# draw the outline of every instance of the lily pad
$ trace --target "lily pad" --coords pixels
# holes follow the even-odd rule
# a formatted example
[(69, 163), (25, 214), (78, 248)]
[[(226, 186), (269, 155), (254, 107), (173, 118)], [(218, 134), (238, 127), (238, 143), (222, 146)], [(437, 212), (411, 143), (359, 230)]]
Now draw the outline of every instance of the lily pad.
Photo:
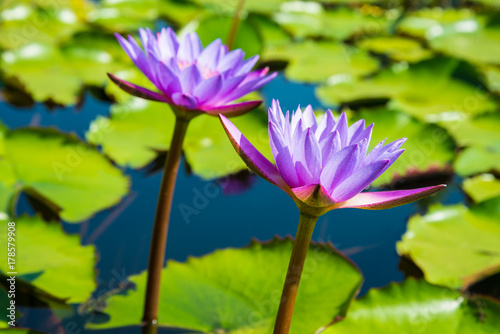
[(378, 54), (386, 55), (392, 59), (398, 61), (405, 61), (413, 63), (434, 57), (432, 51), (426, 49), (417, 41), (411, 38), (395, 36), (379, 36), (370, 38), (364, 39), (356, 45), (360, 48)]
[(404, 137), (408, 138), (402, 147), (406, 150), (394, 163), (388, 170), (371, 184), (377, 186), (385, 185), (391, 183), (395, 177), (400, 179), (410, 172), (413, 174), (426, 172), (430, 169), (444, 169), (452, 160), (454, 156), (454, 145), (453, 141), (445, 131), (439, 127), (432, 124), (426, 124), (412, 117), (405, 113), (384, 108), (377, 108), (375, 109), (364, 109), (354, 116), (351, 123), (359, 119), (365, 119), (366, 124), (374, 123), (373, 133), (370, 144), (370, 149), (383, 140), (387, 138), (387, 143)]
[(104, 152), (120, 165), (135, 168), (143, 167), (152, 161), (157, 155), (157, 151), (167, 151), (170, 144), (175, 118), (173, 113), (168, 104), (148, 101), (140, 98), (132, 98), (126, 103), (113, 104), (110, 109), (110, 118), (99, 116), (91, 124), (86, 134), (86, 138), (90, 143), (101, 146)]
[[(96, 288), (94, 267), (97, 260), (94, 245), (82, 246), (77, 235), (67, 235), (59, 224), (45, 222), (38, 217), (22, 216), (10, 221), (15, 221), (16, 268), (17, 274), (17, 280), (21, 280), (35, 287), (60, 299), (67, 299), (67, 303), (75, 303), (84, 302)], [(8, 268), (7, 253), (3, 252), (0, 256), (0, 270), (3, 274), (13, 271)], [(7, 245), (7, 233), (0, 233), (0, 239), (3, 245)], [(8, 220), (4, 218), (0, 221), (1, 228), (6, 232)]]
[[(244, 4), (244, 10), (249, 12), (253, 12), (263, 14), (269, 14), (278, 11), (282, 3), (284, 3), (288, 0), (270, 0), (266, 1), (258, 0), (247, 0)], [(215, 12), (224, 13), (225, 15), (230, 14), (234, 14), (239, 0), (226, 0), (222, 1), (218, 0), (192, 0), (196, 3)]]
[(41, 8), (34, 6), (28, 2), (12, 1), (9, 6), (9, 0), (2, 6), (0, 6), (0, 28), (3, 32), (0, 35), (0, 46), (5, 49), (16, 49), (28, 44), (35, 42), (55, 45), (69, 38), (76, 32), (86, 28), (85, 23), (81, 15), (85, 13), (85, 8), (74, 6), (67, 6), (68, 2), (66, 4), (60, 3), (47, 8)]
[(410, 66), (402, 64), (396, 64), (372, 77), (364, 79), (345, 78), (317, 88), (316, 93), (319, 99), (326, 105), (337, 105), (343, 103), (361, 103), (372, 100), (389, 100), (389, 106), (399, 109), (427, 122), (443, 122), (451, 120), (464, 120), (474, 115), (495, 110), (497, 105), (494, 99), (486, 92), (464, 81), (452, 76), (459, 63), (451, 59), (437, 58), (420, 62)]
[[(219, 250), (200, 258), (191, 258), (185, 263), (169, 261), (162, 273), (159, 322), (160, 326), (176, 327), (207, 333), (229, 332), (234, 333), (268, 333), (272, 330), (287, 266), (293, 243), (288, 239), (276, 239), (268, 243), (252, 242), (247, 248)], [(343, 315), (360, 286), (362, 279), (358, 269), (335, 250), (328, 245), (311, 245), (306, 261), (305, 268), (298, 294), (290, 333), (312, 333), (321, 326), (333, 320), (337, 315)], [(130, 277), (131, 281), (136, 284), (135, 290), (129, 290), (126, 294), (112, 296), (108, 301), (108, 307), (104, 310), (110, 317), (110, 321), (102, 324), (89, 324), (87, 327), (101, 329), (141, 324), (141, 317), (137, 310), (142, 308), (146, 277), (146, 272)]]
[(289, 44), (266, 48), (262, 56), (263, 61), (288, 61), (289, 63), (285, 70), (285, 75), (288, 79), (301, 82), (307, 82), (314, 83), (327, 81), (328, 79), (336, 81), (340, 78), (349, 78), (361, 76), (369, 74), (377, 70), (379, 65), (378, 61), (372, 57), (365, 51), (337, 42), (326, 42), (306, 41), (298, 44)]
[(340, 8), (333, 10), (325, 10), (320, 3), (310, 2), (293, 1), (285, 3), (280, 7), (280, 11), (274, 14), (274, 18), (284, 29), (288, 31), (294, 36), (299, 38), (308, 37), (324, 37), (339, 40), (344, 40), (356, 34), (371, 35), (386, 31), (390, 23), (386, 18), (383, 11), (377, 12), (378, 16), (363, 14), (362, 10), (356, 9)]
[(459, 146), (464, 147), (472, 146), (477, 147), (500, 151), (500, 113), (496, 112), (479, 115), (471, 119), (460, 119), (443, 122), (441, 124), (450, 134), (455, 140)]
[[(226, 44), (228, 35), (232, 22), (232, 17), (217, 15), (208, 17), (204, 18), (199, 21), (194, 21), (184, 27), (179, 34), (180, 36), (192, 31), (196, 31), (201, 41), (203, 46), (206, 46), (219, 37)], [(262, 42), (258, 30), (249, 22), (245, 19), (242, 19), (239, 24), (236, 36), (234, 42), (233, 49), (242, 49), (245, 53), (247, 58), (259, 54), (262, 49)]]
[(47, 205), (59, 214), (61, 218), (69, 222), (78, 222), (88, 218), (96, 212), (117, 204), (128, 191), (129, 180), (101, 154), (72, 136), (62, 134), (54, 130), (32, 129), (21, 129), (8, 132), (5, 137), (5, 150), (0, 168), (8, 173), (0, 175), (1, 182), (13, 188), (6, 187), (8, 192), (15, 193), (22, 189)]
[(494, 175), (485, 173), (487, 174), (481, 174), (471, 178), (464, 180), (462, 187), (467, 194), (476, 202), (481, 202), (495, 197), (500, 196), (500, 180), (496, 179)]
[(440, 204), (432, 206), (427, 214), (414, 216), (409, 220), (408, 229), (401, 241), (397, 243), (398, 254), (410, 257), (419, 267), (423, 272), (427, 281), (431, 283), (456, 288), (467, 286), (480, 279), (500, 271), (500, 213), (497, 209), (500, 205), (500, 196), (468, 208), (461, 204), (448, 206), (444, 206)]
[(461, 151), (454, 162), (453, 167), (456, 173), (462, 176), (467, 176), (485, 172), (491, 172), (500, 173), (500, 150), (491, 148), (479, 147), (468, 147)]
[[(116, 104), (111, 107), (111, 118), (99, 117), (91, 124), (86, 136), (90, 143), (102, 146), (103, 151), (120, 165), (135, 168), (144, 167), (156, 158), (158, 151), (167, 151), (170, 144), (175, 118), (170, 108), (167, 104), (155, 102), (135, 98), (126, 103)], [(192, 120), (188, 128), (184, 144), (184, 150), (186, 158), (192, 169), (193, 173), (206, 179), (210, 179), (224, 176), (238, 172), (247, 168), (244, 162), (239, 158), (227, 137), (217, 117), (202, 115)], [(272, 157), (267, 134), (267, 117), (260, 109), (253, 112), (233, 119), (235, 123), (247, 137), (253, 143), (268, 157)]]
[(1, 54), (1, 58), (3, 62), (2, 68), (8, 80), (12, 80), (17, 79), (26, 90), (32, 94), (34, 100), (39, 101), (44, 101), (50, 99), (57, 103), (63, 104), (75, 104), (80, 93), (81, 89), (81, 83), (74, 70), (66, 61), (58, 48), (47, 44), (37, 43), (32, 43), (12, 51), (6, 51)]
[(154, 22), (158, 17), (160, 4), (160, 0), (102, 0), (93, 10), (88, 13), (86, 18), (90, 23), (95, 24), (111, 32), (123, 32), (134, 31), (140, 28), (154, 28)]
[(425, 8), (411, 13), (405, 16), (401, 22), (397, 25), (397, 31), (406, 35), (423, 38), (430, 37), (443, 31), (451, 29), (454, 27), (473, 27), (482, 24), (476, 15), (472, 10), (464, 8), (460, 9), (445, 9), (437, 6), (432, 8)]
[(458, 291), (432, 285), (422, 280), (418, 281), (409, 279), (401, 283), (393, 283), (382, 289), (371, 289), (367, 295), (353, 303), (346, 318), (329, 326), (322, 334), (359, 334), (363, 333), (406, 334), (417, 334), (422, 333), (435, 334), (491, 334), (500, 333), (500, 304), (490, 299), (478, 297), (467, 298)]

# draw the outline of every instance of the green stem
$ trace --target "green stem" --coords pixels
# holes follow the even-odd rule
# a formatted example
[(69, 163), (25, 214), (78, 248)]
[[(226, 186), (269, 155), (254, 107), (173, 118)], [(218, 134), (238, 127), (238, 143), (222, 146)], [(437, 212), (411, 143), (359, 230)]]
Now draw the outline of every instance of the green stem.
[(244, 6), (245, 0), (239, 0), (236, 8), (230, 28), (227, 39), (226, 44), (229, 50), (233, 49), (234, 44), (241, 18)]
[(149, 258), (146, 292), (143, 319), (143, 333), (156, 333), (157, 327), (158, 308), (160, 293), (161, 274), (165, 261), (165, 253), (169, 221), (176, 179), (178, 172), (183, 143), (189, 122), (189, 120), (181, 117), (177, 117), (174, 131), (169, 151), (168, 152), (159, 194), (152, 235)]
[(309, 215), (301, 212), (298, 229), (296, 235), (290, 260), (284, 285), (282, 294), (274, 329), (274, 334), (288, 334), (290, 329), (291, 322), (300, 280), (315, 224), (318, 217)]

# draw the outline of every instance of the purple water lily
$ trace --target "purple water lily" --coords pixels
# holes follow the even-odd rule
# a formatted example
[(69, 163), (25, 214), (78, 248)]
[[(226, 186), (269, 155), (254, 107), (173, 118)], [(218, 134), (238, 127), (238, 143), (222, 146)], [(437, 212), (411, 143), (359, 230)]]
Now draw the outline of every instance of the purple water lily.
[(117, 40), (135, 64), (156, 87), (160, 92), (155, 92), (120, 79), (111, 74), (107, 74), (117, 85), (130, 94), (151, 100), (165, 102), (175, 106), (184, 111), (189, 110), (194, 110), (212, 115), (223, 114), (229, 116), (239, 115), (256, 108), (263, 101), (252, 101), (230, 104), (235, 100), (261, 87), (275, 77), (276, 73), (268, 75), (268, 68), (255, 71), (251, 71), (258, 60), (258, 55), (243, 61), (245, 54), (241, 49), (229, 50), (218, 38), (203, 49), (200, 39), (196, 33), (190, 33), (184, 36), (183, 40), (179, 43), (175, 32), (170, 28), (165, 28), (155, 35), (150, 29), (139, 29), (143, 50), (129, 34), (128, 40), (116, 33)]
[(223, 125), (233, 145), (250, 169), (268, 181), (284, 190), (296, 201), (300, 208), (305, 206), (321, 213), (338, 208), (384, 209), (412, 202), (442, 189), (445, 185), (406, 190), (360, 193), (383, 173), (405, 151), (400, 148), (406, 139), (401, 139), (384, 145), (385, 141), (381, 142), (368, 152), (373, 125), (365, 126), (365, 120), (360, 120), (349, 126), (344, 112), (336, 121), (332, 113), (329, 109), (318, 124), (311, 106), (306, 107), (302, 113), (300, 106), (290, 119), (289, 111), (284, 116), (278, 101), (274, 101), (269, 109), (269, 133), (271, 148), (276, 164), (272, 163), (259, 152), (227, 118), (220, 116)]

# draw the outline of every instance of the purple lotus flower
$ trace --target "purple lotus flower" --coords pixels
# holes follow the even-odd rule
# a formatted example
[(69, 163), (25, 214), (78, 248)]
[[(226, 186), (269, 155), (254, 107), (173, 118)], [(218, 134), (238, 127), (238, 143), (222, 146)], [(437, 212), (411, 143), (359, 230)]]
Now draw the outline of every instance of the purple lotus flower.
[(117, 40), (135, 64), (156, 87), (160, 92), (155, 92), (120, 79), (111, 74), (107, 74), (117, 85), (130, 94), (151, 100), (165, 102), (176, 106), (183, 111), (194, 110), (212, 115), (223, 114), (230, 116), (239, 115), (255, 108), (263, 101), (251, 101), (234, 104), (229, 103), (249, 93), (258, 89), (275, 77), (276, 73), (267, 76), (268, 68), (255, 71), (251, 71), (258, 60), (258, 55), (243, 61), (245, 55), (242, 50), (236, 49), (228, 52), (227, 46), (223, 45), (219, 38), (203, 49), (197, 33), (188, 33), (179, 44), (177, 37), (171, 28), (164, 29), (155, 35), (150, 29), (139, 29), (143, 50), (129, 34), (127, 39), (116, 33)]
[(269, 110), (269, 131), (270, 143), (276, 166), (259, 152), (226, 117), (220, 115), (221, 121), (234, 147), (250, 169), (263, 178), (287, 192), (296, 202), (300, 209), (311, 211), (319, 215), (333, 209), (345, 208), (381, 209), (394, 207), (414, 201), (431, 194), (445, 187), (444, 185), (408, 190), (373, 192), (361, 192), (383, 173), (405, 151), (400, 148), (406, 139), (401, 139), (385, 145), (383, 141), (367, 152), (372, 132), (373, 124), (365, 128), (365, 120), (360, 120), (349, 127), (345, 113), (342, 113), (336, 122), (332, 113), (329, 109), (318, 124), (311, 106), (306, 107), (302, 113), (300, 106), (290, 119), (289, 111), (284, 115), (277, 101), (273, 100), (272, 106)]

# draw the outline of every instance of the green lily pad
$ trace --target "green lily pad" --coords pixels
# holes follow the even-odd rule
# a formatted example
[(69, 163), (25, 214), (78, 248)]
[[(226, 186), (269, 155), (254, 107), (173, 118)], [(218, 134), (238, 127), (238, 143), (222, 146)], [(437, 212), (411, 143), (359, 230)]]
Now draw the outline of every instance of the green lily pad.
[(382, 289), (371, 289), (367, 295), (353, 303), (346, 318), (329, 326), (322, 334), (359, 334), (363, 333), (406, 334), (417, 334), (421, 333), (436, 334), (491, 334), (500, 333), (500, 304), (490, 299), (478, 297), (467, 298), (458, 291), (432, 285), (422, 280), (418, 281), (409, 279), (401, 283), (393, 283)]
[(5, 73), (7, 80), (17, 79), (33, 97), (37, 101), (44, 101), (50, 99), (57, 103), (64, 104), (75, 104), (80, 93), (81, 89), (81, 83), (74, 70), (65, 60), (59, 49), (48, 44), (36, 43), (32, 43), (12, 51), (6, 51), (1, 54), (1, 58), (3, 62), (2, 69)]
[(356, 34), (371, 35), (386, 31), (390, 23), (386, 18), (383, 11), (379, 11), (378, 16), (363, 14), (361, 10), (357, 9), (340, 8), (333, 10), (324, 10), (320, 3), (294, 1), (282, 4), (280, 11), (274, 14), (274, 19), (294, 36), (299, 38), (308, 37), (323, 37), (341, 40), (346, 39)]
[[(162, 274), (159, 322), (160, 326), (170, 326), (208, 333), (228, 332), (235, 333), (270, 333), (274, 323), (285, 274), (292, 248), (292, 242), (287, 239), (276, 239), (268, 243), (252, 242), (247, 248), (219, 250), (200, 258), (191, 258), (185, 263), (169, 261)], [(331, 247), (324, 245), (311, 245), (306, 261), (305, 268), (298, 294), (290, 333), (312, 333), (323, 325), (330, 322), (338, 315), (343, 315), (360, 286), (362, 279), (357, 268)], [(115, 295), (110, 298), (105, 312), (110, 316), (110, 321), (102, 324), (89, 324), (88, 327), (99, 329), (141, 324), (141, 315), (136, 311), (142, 309), (146, 278), (146, 272), (129, 277), (136, 285), (135, 290), (130, 290), (124, 295)]]
[(430, 37), (442, 31), (451, 29), (458, 24), (458, 26), (466, 27), (467, 23), (464, 26), (464, 22), (469, 22), (469, 26), (475, 26), (483, 23), (480, 21), (472, 10), (464, 8), (456, 10), (454, 9), (444, 9), (438, 6), (431, 8), (425, 8), (415, 12), (413, 12), (405, 16), (397, 26), (397, 31), (406, 35), (422, 38)]
[[(190, 124), (184, 146), (185, 155), (194, 173), (205, 179), (213, 179), (236, 173), (247, 168), (245, 163), (236, 153), (225, 132), (222, 127), (218, 118), (209, 116), (201, 116), (194, 119)], [(269, 159), (273, 161), (268, 137), (267, 118), (267, 114), (259, 109), (248, 114), (231, 119), (232, 121), (256, 148)]]
[[(204, 18), (198, 21), (193, 21), (182, 29), (179, 33), (180, 37), (189, 32), (196, 31), (201, 41), (203, 46), (206, 46), (219, 37), (225, 44), (227, 41), (228, 33), (232, 23), (232, 17), (217, 15)], [(234, 42), (233, 49), (242, 49), (245, 53), (247, 58), (251, 57), (260, 53), (262, 49), (262, 41), (258, 31), (251, 23), (244, 19), (240, 21)]]
[(82, 16), (85, 14), (85, 7), (73, 5), (68, 6), (62, 3), (46, 8), (38, 8), (29, 3), (23, 3), (20, 1), (7, 1), (4, 5), (0, 6), (0, 28), (3, 32), (0, 35), (0, 46), (5, 49), (16, 49), (33, 42), (44, 43), (54, 45), (69, 38), (76, 32), (85, 29), (85, 23)]
[(13, 334), (46, 334), (46, 333), (30, 329), (22, 328), (8, 328), (4, 329), (0, 329), (0, 333)]
[(262, 56), (263, 61), (288, 61), (289, 63), (285, 70), (285, 75), (288, 79), (301, 82), (308, 82), (312, 83), (328, 81), (338, 81), (338, 78), (344, 79), (346, 77), (351, 78), (369, 74), (377, 70), (379, 65), (378, 61), (372, 57), (365, 51), (336, 42), (324, 42), (306, 41), (298, 44), (290, 44), (277, 46), (270, 48), (266, 48)]
[(474, 177), (464, 180), (462, 187), (467, 194), (476, 202), (481, 202), (495, 197), (500, 196), (500, 180), (496, 179), (494, 175), (490, 174), (481, 174)]
[[(0, 223), (3, 230), (7, 232), (7, 224), (10, 220), (15, 222), (15, 231), (16, 261), (15, 270), (17, 274), (17, 280), (21, 280), (35, 287), (60, 299), (67, 299), (67, 303), (75, 303), (84, 302), (96, 288), (94, 267), (97, 260), (94, 245), (81, 246), (78, 235), (67, 235), (59, 224), (45, 222), (38, 217), (21, 216), (15, 219), (7, 220), (3, 218)], [(7, 252), (3, 252), (0, 256), (0, 270), (3, 274), (13, 271), (8, 267)], [(3, 245), (7, 245), (7, 233), (0, 233), (0, 239)]]
[[(266, 1), (258, 0), (247, 0), (244, 4), (244, 10), (249, 12), (253, 12), (263, 14), (269, 14), (278, 11), (282, 3), (284, 3), (288, 0), (270, 0)], [(222, 1), (218, 0), (191, 0), (194, 2), (204, 7), (209, 9), (214, 12), (215, 12), (233, 15), (235, 11), (239, 0), (226, 0)]]
[(91, 11), (87, 15), (88, 22), (95, 24), (111, 32), (122, 32), (135, 31), (140, 28), (154, 28), (154, 21), (158, 18), (160, 5), (160, 0), (103, 0)]
[[(144, 167), (156, 158), (158, 151), (165, 151), (169, 149), (175, 117), (167, 104), (147, 101), (142, 99), (135, 98), (126, 103), (112, 105), (111, 110), (111, 117), (107, 118), (99, 116), (91, 125), (86, 135), (89, 142), (102, 146), (103, 151), (120, 165), (135, 168)], [(188, 128), (184, 144), (184, 150), (187, 160), (195, 174), (203, 178), (208, 179), (229, 175), (248, 168), (234, 150), (217, 117), (202, 115), (192, 120)], [(255, 111), (232, 119), (235, 124), (259, 150), (268, 157), (272, 158), (267, 133), (267, 117), (260, 109)]]
[(500, 203), (500, 196), (468, 208), (461, 204), (448, 206), (444, 206), (440, 204), (432, 206), (427, 214), (414, 216), (409, 220), (408, 229), (401, 241), (397, 243), (398, 254), (410, 257), (419, 267), (423, 272), (427, 281), (431, 283), (456, 288), (469, 285), (480, 279), (500, 271), (500, 214), (498, 210)]
[(412, 63), (421, 61), (427, 59), (432, 58), (433, 54), (432, 51), (426, 49), (417, 41), (411, 38), (395, 36), (380, 36), (364, 39), (357, 44), (358, 47), (374, 53), (385, 55), (396, 61), (406, 61)]
[(80, 80), (89, 85), (101, 86), (109, 80), (106, 73), (114, 73), (128, 68), (132, 65), (132, 61), (122, 49), (113, 35), (108, 35), (93, 33), (84, 33), (76, 36), (66, 43), (61, 46), (61, 51), (66, 61), (69, 63)]
[(363, 103), (364, 101), (389, 99), (389, 106), (399, 109), (427, 122), (444, 122), (457, 119), (464, 120), (474, 115), (494, 110), (498, 107), (495, 100), (485, 92), (463, 81), (452, 76), (459, 63), (451, 59), (444, 59), (438, 58), (420, 62), (410, 66), (402, 64), (396, 64), (372, 77), (364, 79), (357, 79), (347, 78), (317, 88), (316, 93), (319, 99), (326, 105), (338, 105), (342, 103)]
[(36, 197), (55, 211), (59, 211), (60, 217), (69, 222), (78, 222), (88, 218), (96, 212), (117, 204), (128, 191), (129, 181), (118, 168), (114, 167), (106, 158), (92, 148), (84, 144), (73, 136), (65, 135), (54, 130), (28, 129), (21, 129), (8, 132), (5, 138), (5, 151), (0, 169), (10, 172), (0, 175), (1, 182), (10, 186), (11, 193), (16, 193), (21, 189)]
[(482, 68), (482, 71), (489, 89), (491, 91), (496, 93), (500, 93), (500, 69), (496, 67), (492, 66), (486, 66)]
[(493, 172), (497, 173), (500, 172), (500, 150), (491, 148), (479, 147), (468, 147), (461, 151), (455, 160), (453, 166), (454, 169), (457, 174), (463, 176), (467, 176), (485, 172)]
[(129, 102), (115, 104), (110, 107), (110, 118), (99, 116), (91, 124), (86, 134), (86, 138), (90, 143), (101, 146), (104, 152), (120, 165), (135, 168), (142, 168), (156, 158), (158, 151), (164, 151), (168, 150), (173, 132), (175, 117), (168, 104), (148, 101), (140, 98), (131, 98)]
[(170, 0), (166, 1), (160, 1), (158, 10), (161, 16), (165, 16), (168, 20), (168, 22), (174, 22), (178, 26), (183, 26), (187, 24), (191, 21), (197, 19), (206, 14), (207, 11), (192, 3), (184, 1), (175, 1)]
[(374, 109), (364, 109), (354, 116), (351, 123), (359, 119), (365, 119), (367, 124), (375, 123), (369, 149), (373, 148), (377, 144), (381, 141), (387, 138), (386, 143), (405, 137), (408, 138), (402, 147), (406, 150), (394, 163), (388, 170), (371, 184), (377, 186), (385, 185), (391, 183), (396, 177), (400, 179), (409, 173), (413, 174), (426, 172), (430, 169), (444, 169), (452, 160), (454, 156), (454, 145), (453, 141), (446, 132), (446, 131), (432, 124), (426, 124), (404, 113), (394, 110), (383, 108), (378, 108)]

